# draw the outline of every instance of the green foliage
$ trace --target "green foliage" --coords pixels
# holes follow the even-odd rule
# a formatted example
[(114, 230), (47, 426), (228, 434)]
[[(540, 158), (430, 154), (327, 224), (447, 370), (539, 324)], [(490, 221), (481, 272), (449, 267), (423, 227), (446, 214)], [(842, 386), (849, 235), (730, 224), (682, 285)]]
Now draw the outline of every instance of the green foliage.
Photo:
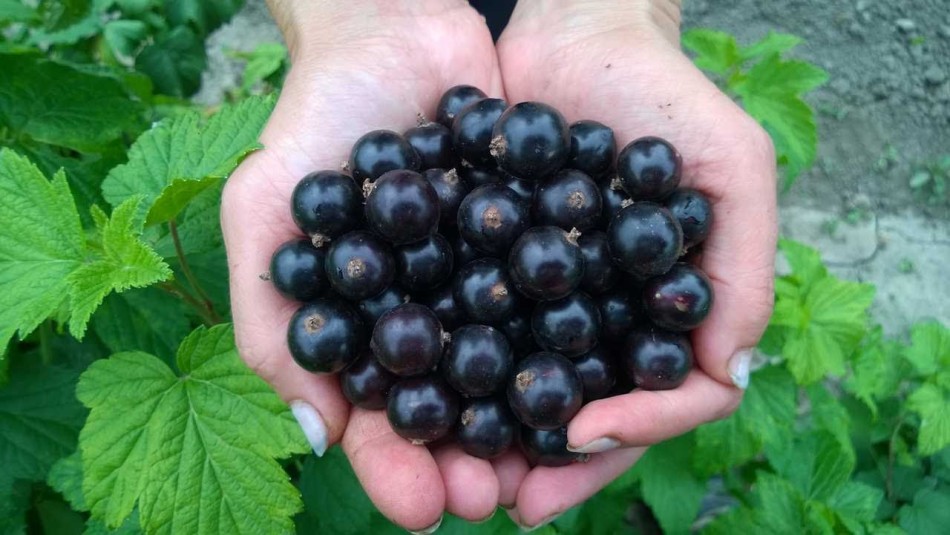
[(263, 43), (250, 52), (231, 52), (231, 56), (246, 61), (241, 85), (239, 98), (250, 93), (257, 85), (267, 85), (271, 87), (278, 87), (282, 82), (284, 76), (289, 68), (289, 55), (285, 46), (279, 43)]
[(909, 181), (909, 187), (921, 196), (926, 198), (929, 203), (935, 204), (948, 201), (948, 190), (947, 185), (950, 180), (950, 154), (936, 160), (920, 166), (917, 170), (911, 177)]
[(814, 163), (817, 152), (817, 129), (812, 108), (802, 99), (803, 95), (826, 82), (828, 77), (825, 71), (805, 61), (783, 59), (783, 55), (801, 42), (798, 37), (786, 34), (770, 33), (760, 41), (747, 46), (740, 46), (731, 34), (707, 29), (694, 29), (683, 33), (682, 45), (694, 53), (696, 65), (715, 76), (726, 93), (740, 100), (745, 110), (769, 132), (775, 145), (778, 161), (784, 168), (784, 186), (789, 188), (799, 175)]

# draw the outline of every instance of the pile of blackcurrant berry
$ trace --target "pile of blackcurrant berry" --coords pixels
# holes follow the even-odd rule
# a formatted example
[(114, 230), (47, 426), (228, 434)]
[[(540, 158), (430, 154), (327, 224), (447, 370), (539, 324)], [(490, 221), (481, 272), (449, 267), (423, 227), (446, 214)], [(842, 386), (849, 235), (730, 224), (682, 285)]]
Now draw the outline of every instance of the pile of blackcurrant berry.
[(492, 459), (518, 443), (532, 464), (559, 466), (587, 458), (567, 450), (566, 426), (585, 403), (634, 389), (657, 390), (679, 387), (692, 367), (693, 357), (688, 332), (704, 321), (714, 299), (709, 278), (683, 256), (707, 237), (711, 224), (711, 204), (699, 190), (678, 188), (682, 166), (680, 154), (665, 140), (654, 137), (637, 138), (617, 154), (613, 130), (595, 121), (580, 121), (569, 126), (559, 111), (538, 101), (510, 105), (468, 85), (449, 89), (438, 103), (437, 122), (424, 122), (402, 134), (382, 129), (359, 138), (342, 170), (317, 171), (304, 177), (291, 196), (292, 217), (306, 237), (283, 244), (272, 256), (269, 279), (284, 296), (305, 303), (291, 319), (288, 334), (289, 351), (301, 368), (314, 373), (339, 373), (343, 392), (352, 405), (371, 410), (385, 409), (394, 432), (416, 444), (454, 440), (470, 455)]

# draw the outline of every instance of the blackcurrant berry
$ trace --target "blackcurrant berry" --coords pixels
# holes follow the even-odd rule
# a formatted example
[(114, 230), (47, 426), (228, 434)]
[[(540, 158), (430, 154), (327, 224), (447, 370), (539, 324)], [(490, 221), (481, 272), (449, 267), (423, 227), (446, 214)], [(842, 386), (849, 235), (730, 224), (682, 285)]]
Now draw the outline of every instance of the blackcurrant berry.
[(502, 176), (497, 169), (489, 169), (477, 168), (466, 166), (462, 166), (458, 168), (460, 176), (467, 185), (471, 188), (475, 188), (483, 185), (490, 184), (499, 183), (503, 181)]
[(549, 105), (537, 102), (522, 102), (511, 107), (499, 117), (492, 132), (491, 151), (498, 163), (499, 167), (520, 178), (527, 180), (537, 180), (554, 172), (563, 166), (568, 158), (570, 150), (570, 135), (568, 125), (562, 114)]
[(510, 345), (503, 333), (489, 326), (471, 324), (459, 328), (452, 332), (451, 339), (447, 346), (440, 364), (442, 374), (450, 386), (465, 397), (480, 397), (495, 393), (504, 386), (512, 365), (513, 358)]
[(437, 376), (404, 378), (391, 387), (387, 404), (387, 415), (391, 426), (398, 435), (416, 444), (423, 444), (434, 441), (447, 435), (455, 426), (459, 413), (459, 396)]
[(624, 371), (634, 382), (637, 387), (646, 390), (664, 390), (676, 388), (684, 382), (692, 366), (693, 360), (692, 346), (686, 335), (667, 331), (654, 327), (636, 329), (626, 339), (619, 353), (619, 362)]
[(617, 170), (622, 186), (634, 200), (651, 200), (663, 198), (674, 190), (680, 182), (682, 162), (680, 155), (669, 142), (657, 137), (645, 137), (634, 140), (621, 151), (617, 159)]
[(584, 173), (571, 169), (565, 169), (552, 176), (540, 181), (533, 200), (532, 215), (536, 225), (555, 225), (567, 230), (575, 228), (583, 232), (592, 228), (600, 222), (602, 214), (602, 201), (598, 185)]
[(305, 302), (320, 296), (327, 288), (328, 282), (324, 268), (324, 264), (326, 253), (325, 249), (316, 249), (309, 239), (297, 239), (285, 243), (279, 247), (272, 257), (270, 265), (270, 279), (278, 291), (287, 298)]
[(351, 151), (348, 164), (350, 171), (357, 182), (361, 183), (366, 180), (374, 181), (384, 173), (395, 170), (408, 170), (419, 171), (421, 167), (420, 157), (412, 146), (401, 136), (395, 132), (387, 130), (375, 130), (364, 135), (357, 140)]
[(661, 206), (650, 202), (637, 202), (623, 209), (610, 221), (607, 230), (608, 247), (613, 260), (621, 269), (642, 279), (665, 273), (676, 261), (682, 250), (682, 231), (670, 212)]
[(479, 89), (468, 85), (458, 85), (447, 90), (442, 96), (436, 108), (436, 121), (446, 127), (451, 128), (455, 117), (461, 109), (470, 104), (485, 98), (487, 95)]
[(639, 309), (639, 302), (631, 298), (628, 288), (621, 286), (605, 294), (595, 297), (601, 319), (601, 334), (604, 340), (614, 342), (622, 341), (631, 331), (642, 315)]
[(319, 171), (306, 176), (296, 186), (291, 196), (292, 217), (299, 228), (312, 239), (315, 246), (319, 246), (359, 226), (363, 219), (363, 197), (361, 189), (351, 177), (335, 171)]
[(532, 315), (532, 329), (536, 342), (547, 351), (556, 352), (569, 357), (579, 356), (590, 351), (597, 345), (601, 324), (600, 313), (595, 303), (588, 295), (578, 291), (564, 298), (553, 301), (542, 301), (536, 305)]
[(374, 296), (359, 301), (357, 306), (364, 323), (368, 327), (373, 327), (381, 316), (386, 312), (404, 303), (409, 302), (410, 298), (409, 293), (398, 285), (392, 284), (380, 293)]
[(411, 292), (417, 292), (433, 288), (443, 283), (451, 276), (453, 269), (453, 254), (451, 245), (442, 235), (434, 234), (417, 242), (396, 248), (394, 254), (397, 270), (397, 281)]
[(405, 303), (390, 310), (380, 317), (373, 330), (370, 346), (376, 358), (386, 369), (400, 376), (409, 376), (425, 374), (435, 368), (441, 356), (443, 347), (443, 328), (436, 315), (423, 305), (412, 303)]
[(629, 196), (621, 189), (617, 189), (612, 186), (610, 181), (603, 181), (599, 186), (602, 202), (602, 220), (607, 223), (630, 202)]
[(419, 173), (405, 170), (389, 171), (377, 179), (370, 193), (366, 199), (365, 210), (368, 228), (394, 245), (402, 245), (421, 240), (432, 234), (437, 230), (440, 217), (440, 203), (438, 194), (432, 185)]
[(583, 400), (583, 388), (580, 376), (572, 363), (561, 355), (548, 352), (539, 352), (528, 356), (515, 364), (507, 388), (508, 401), (514, 414), (524, 425), (537, 429), (553, 430), (567, 424), (581, 408)]
[(443, 327), (445, 331), (449, 332), (463, 325), (467, 319), (464, 311), (456, 302), (454, 297), (455, 283), (451, 281), (438, 287), (430, 292), (420, 299), (420, 303), (427, 307), (435, 313)]
[(689, 331), (700, 325), (711, 309), (713, 301), (713, 292), (710, 280), (698, 267), (684, 263), (677, 263), (666, 273), (648, 280), (642, 289), (643, 307), (647, 316), (659, 327), (673, 331)]
[(713, 216), (711, 203), (706, 196), (694, 189), (676, 189), (666, 200), (665, 204), (682, 228), (684, 240), (684, 250), (692, 247), (704, 241), (708, 236), (711, 228)]
[(463, 451), (470, 455), (484, 459), (493, 459), (504, 453), (514, 442), (520, 429), (520, 425), (512, 414), (504, 397), (495, 396), (482, 398), (468, 399), (462, 401), (456, 438)]
[(420, 157), (420, 169), (432, 169), (436, 168), (447, 169), (453, 168), (459, 163), (453, 145), (451, 129), (438, 123), (428, 123), (410, 129), (405, 132), (404, 137)]
[(459, 235), (453, 241), (453, 251), (455, 263), (455, 266), (463, 266), (471, 262), (480, 258), (484, 258), (486, 254), (479, 251), (474, 248)]
[(335, 240), (329, 248), (325, 262), (325, 269), (332, 289), (345, 298), (354, 301), (359, 301), (375, 296), (387, 288), (393, 281), (395, 274), (395, 264), (389, 247), (377, 237), (367, 231), (353, 231)]
[(565, 297), (577, 288), (581, 282), (585, 268), (583, 255), (574, 235), (554, 226), (541, 226), (528, 229), (516, 240), (510, 251), (508, 262), (509, 274), (517, 289), (527, 297), (537, 300), (553, 300)]
[(539, 430), (524, 426), (520, 436), (522, 450), (531, 466), (540, 466), (557, 467), (566, 466), (576, 462), (586, 462), (589, 458), (589, 454), (584, 454), (572, 452), (566, 449), (568, 444), (567, 427), (550, 430)]
[(356, 359), (364, 345), (364, 327), (359, 315), (345, 302), (326, 299), (318, 299), (298, 309), (290, 320), (287, 337), (290, 353), (299, 366), (308, 371), (316, 373), (333, 373), (341, 370)]
[(444, 170), (440, 169), (428, 169), (422, 174), (435, 190), (439, 198), (440, 212), (440, 228), (454, 228), (457, 223), (457, 213), (460, 204), (471, 188), (458, 175), (455, 169)]
[(518, 178), (513, 175), (504, 173), (502, 183), (515, 192), (524, 203), (530, 206), (533, 203), (535, 192), (537, 188), (537, 182), (524, 180)]
[(497, 325), (506, 336), (515, 353), (516, 358), (538, 350), (535, 340), (531, 331), (531, 309), (525, 306), (521, 306), (506, 320)]
[(502, 184), (491, 184), (476, 188), (467, 195), (460, 205), (457, 220), (459, 232), (463, 239), (475, 248), (493, 256), (501, 256), (507, 253), (512, 244), (530, 225), (528, 205), (521, 201), (517, 193)]
[(598, 230), (591, 230), (582, 234), (578, 239), (578, 244), (584, 259), (585, 268), (584, 275), (581, 281), (580, 288), (589, 294), (595, 296), (605, 293), (617, 285), (621, 278), (621, 273), (612, 262), (607, 245), (606, 233)]
[(508, 106), (504, 99), (486, 98), (469, 104), (460, 110), (457, 114), (452, 125), (453, 139), (458, 154), (464, 162), (474, 167), (495, 167), (495, 159), (491, 153), (492, 129), (498, 119)]
[(583, 385), (584, 399), (585, 403), (608, 396), (616, 384), (616, 372), (613, 358), (606, 350), (602, 344), (590, 352), (572, 360), (580, 376)]
[(616, 154), (616, 143), (614, 133), (610, 128), (599, 122), (588, 120), (583, 120), (571, 124), (569, 128), (570, 138), (570, 150), (568, 159), (564, 167), (580, 170), (595, 179), (606, 176), (614, 162)]
[(454, 293), (455, 299), (471, 322), (482, 324), (498, 324), (505, 321), (514, 314), (519, 304), (519, 298), (502, 261), (494, 258), (483, 258), (471, 262), (460, 269), (457, 276)]
[(380, 365), (370, 351), (365, 351), (359, 359), (343, 370), (340, 376), (340, 382), (342, 391), (347, 400), (354, 406), (369, 410), (380, 410), (386, 408), (386, 398), (390, 389), (398, 378)]

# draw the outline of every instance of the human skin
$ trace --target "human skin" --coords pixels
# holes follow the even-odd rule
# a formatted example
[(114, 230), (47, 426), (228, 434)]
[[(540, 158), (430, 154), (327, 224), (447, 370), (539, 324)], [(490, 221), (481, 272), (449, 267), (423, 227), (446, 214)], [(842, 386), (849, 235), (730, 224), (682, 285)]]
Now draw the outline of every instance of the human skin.
[[(419, 531), (436, 526), (444, 510), (472, 521), (487, 518), (501, 503), (522, 526), (535, 526), (587, 498), (633, 464), (646, 446), (728, 414), (737, 406), (748, 375), (748, 351), (759, 338), (770, 313), (775, 231), (775, 170), (771, 144), (758, 126), (702, 76), (678, 50), (678, 9), (671, 4), (640, 1), (563, 2), (522, 0), (495, 51), (482, 18), (461, 0), (310, 2), (271, 0), (270, 7), (285, 36), (293, 62), (278, 103), (260, 139), (265, 147), (247, 158), (228, 181), (222, 203), (222, 225), (228, 252), (233, 313), (238, 347), (243, 359), (289, 403), (318, 455), (331, 444), (340, 442), (367, 493), (383, 514), (406, 529)], [(306, 374), (294, 364), (286, 345), (286, 326), (296, 307), (258, 277), (268, 269), (269, 256), (281, 243), (300, 235), (289, 213), (289, 198), (295, 184), (309, 171), (338, 168), (359, 135), (380, 128), (402, 131), (414, 125), (419, 112), (432, 118), (440, 94), (456, 84), (470, 84), (511, 102), (540, 99), (560, 109), (569, 120), (594, 119), (614, 127), (621, 145), (643, 134), (668, 138), (684, 155), (684, 184), (701, 189), (713, 200), (716, 220), (700, 263), (712, 279), (717, 298), (711, 315), (694, 337), (698, 367), (680, 389), (668, 392), (639, 392), (591, 403), (569, 425), (570, 446), (589, 451), (615, 450), (593, 456), (590, 462), (557, 469), (531, 468), (516, 450), (492, 462), (467, 456), (456, 446), (444, 446), (431, 452), (394, 435), (383, 412), (348, 408), (335, 376)]]

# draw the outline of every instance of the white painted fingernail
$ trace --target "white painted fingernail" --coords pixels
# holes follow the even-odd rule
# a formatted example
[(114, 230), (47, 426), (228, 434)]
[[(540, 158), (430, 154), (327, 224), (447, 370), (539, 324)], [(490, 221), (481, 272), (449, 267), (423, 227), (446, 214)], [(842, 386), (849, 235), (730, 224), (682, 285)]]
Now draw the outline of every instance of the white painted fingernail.
[(306, 402), (301, 400), (294, 400), (289, 404), (293, 415), (301, 427), (305, 436), (310, 444), (314, 452), (318, 457), (322, 457), (328, 448), (328, 428), (320, 415), (313, 406)]
[(728, 361), (728, 368), (729, 374), (734, 385), (739, 388), (744, 390), (748, 388), (751, 364), (753, 356), (753, 349), (743, 349), (736, 352)]
[(421, 530), (415, 531), (409, 531), (410, 534), (415, 535), (430, 535), (435, 532), (440, 528), (443, 518), (441, 515), (437, 522), (430, 526)]
[(607, 437), (601, 437), (576, 448), (569, 445), (567, 447), (568, 450), (573, 452), (590, 454), (595, 453), (600, 453), (618, 448), (621, 444), (619, 440)]
[(534, 531), (551, 523), (561, 516), (562, 512), (558, 512), (545, 518), (538, 523), (532, 526), (525, 526), (519, 525), (520, 530), (523, 532), (529, 532)]

